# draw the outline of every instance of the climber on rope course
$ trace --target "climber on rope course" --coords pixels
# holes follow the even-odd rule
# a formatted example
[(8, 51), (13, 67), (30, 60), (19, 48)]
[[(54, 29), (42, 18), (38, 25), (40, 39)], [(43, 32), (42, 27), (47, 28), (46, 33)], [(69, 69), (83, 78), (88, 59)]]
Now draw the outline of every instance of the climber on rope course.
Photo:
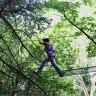
[(41, 41), (39, 41), (40, 44), (45, 46), (44, 50), (46, 51), (47, 56), (41, 63), (36, 73), (35, 71), (33, 72), (40, 76), (42, 76), (41, 73), (43, 69), (46, 62), (51, 62), (52, 65), (58, 73), (60, 77), (63, 77), (65, 72), (62, 70), (60, 68), (57, 64), (55, 60), (55, 51), (53, 46), (50, 42), (50, 38), (47, 36), (46, 36), (42, 38), (43, 42)]

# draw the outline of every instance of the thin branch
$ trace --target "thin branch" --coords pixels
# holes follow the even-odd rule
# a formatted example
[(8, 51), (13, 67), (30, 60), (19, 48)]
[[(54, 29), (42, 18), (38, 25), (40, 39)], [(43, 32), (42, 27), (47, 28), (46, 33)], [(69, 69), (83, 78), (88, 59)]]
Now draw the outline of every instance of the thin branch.
[(1, 58), (3, 57), (0, 57), (0, 61), (8, 67), (11, 69), (9, 70), (13, 70), (15, 74), (15, 70), (17, 72), (23, 77), (33, 83), (41, 90), (42, 90), (43, 93), (44, 91), (45, 96), (47, 96), (46, 92), (35, 82), (24, 74), (19, 70), (14, 67), (10, 65), (6, 62), (4, 62), (6, 61)]
[(7, 47), (13, 58), (17, 64), (18, 64), (18, 63), (13, 54), (6, 42), (0, 34), (0, 37), (3, 41), (4, 43)]
[(20, 38), (15, 31), (11, 24), (6, 20), (4, 16), (0, 15), (1, 19), (10, 27), (12, 31), (15, 35), (21, 44), (27, 51), (31, 56), (32, 58), (33, 56), (27, 48), (23, 43)]
[(66, 19), (73, 25), (86, 35), (88, 39), (89, 38), (96, 46), (96, 43), (92, 37), (87, 34), (86, 33), (83, 29), (79, 27), (75, 24), (68, 18), (67, 17), (65, 13), (62, 13), (65, 18)]
[(12, 76), (5, 72), (1, 70), (0, 71), (1, 73), (6, 75), (11, 78), (14, 78)]
[(0, 89), (0, 94), (5, 94), (14, 93), (18, 93), (23, 91), (24, 90), (13, 88), (9, 89), (11, 90), (7, 89), (1, 91)]

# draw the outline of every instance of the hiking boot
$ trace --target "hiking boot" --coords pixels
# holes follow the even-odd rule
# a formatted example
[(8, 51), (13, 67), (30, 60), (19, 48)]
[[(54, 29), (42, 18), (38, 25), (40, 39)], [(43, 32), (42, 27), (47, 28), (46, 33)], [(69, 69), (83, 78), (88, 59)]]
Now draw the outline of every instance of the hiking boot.
[(63, 70), (62, 73), (59, 74), (60, 77), (63, 77), (65, 73)]
[(42, 78), (43, 77), (41, 73), (40, 72), (36, 72), (34, 71), (32, 72)]

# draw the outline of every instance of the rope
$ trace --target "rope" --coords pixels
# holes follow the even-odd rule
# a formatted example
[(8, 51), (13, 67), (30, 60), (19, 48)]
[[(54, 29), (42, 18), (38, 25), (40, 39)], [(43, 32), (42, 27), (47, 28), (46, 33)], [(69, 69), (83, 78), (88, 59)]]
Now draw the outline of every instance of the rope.
[(65, 70), (65, 72), (64, 76), (76, 75), (80, 74), (84, 74), (92, 72), (96, 72), (96, 66), (89, 66), (91, 67), (86, 67), (80, 68), (69, 70)]
[[(76, 75), (83, 74), (87, 74), (92, 72), (96, 72), (96, 66), (88, 66), (90, 67), (85, 67), (79, 68), (68, 70), (64, 70), (65, 74), (64, 72), (64, 76)], [(51, 70), (52, 75), (54, 73), (56, 73), (56, 71), (52, 71)], [(51, 71), (42, 71), (46, 73), (50, 72)], [(46, 77), (47, 77), (47, 76), (46, 75)]]

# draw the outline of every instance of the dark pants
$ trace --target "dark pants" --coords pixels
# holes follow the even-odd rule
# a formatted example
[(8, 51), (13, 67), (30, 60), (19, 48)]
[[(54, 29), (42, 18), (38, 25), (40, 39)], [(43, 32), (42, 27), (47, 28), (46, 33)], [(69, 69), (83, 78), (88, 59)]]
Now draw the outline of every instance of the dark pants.
[(48, 57), (44, 59), (41, 63), (40, 67), (39, 67), (37, 72), (40, 73), (41, 73), (43, 69), (45, 64), (47, 63), (45, 62), (51, 62), (52, 65), (58, 73), (58, 74), (62, 74), (62, 71), (56, 63), (55, 58), (48, 58)]

